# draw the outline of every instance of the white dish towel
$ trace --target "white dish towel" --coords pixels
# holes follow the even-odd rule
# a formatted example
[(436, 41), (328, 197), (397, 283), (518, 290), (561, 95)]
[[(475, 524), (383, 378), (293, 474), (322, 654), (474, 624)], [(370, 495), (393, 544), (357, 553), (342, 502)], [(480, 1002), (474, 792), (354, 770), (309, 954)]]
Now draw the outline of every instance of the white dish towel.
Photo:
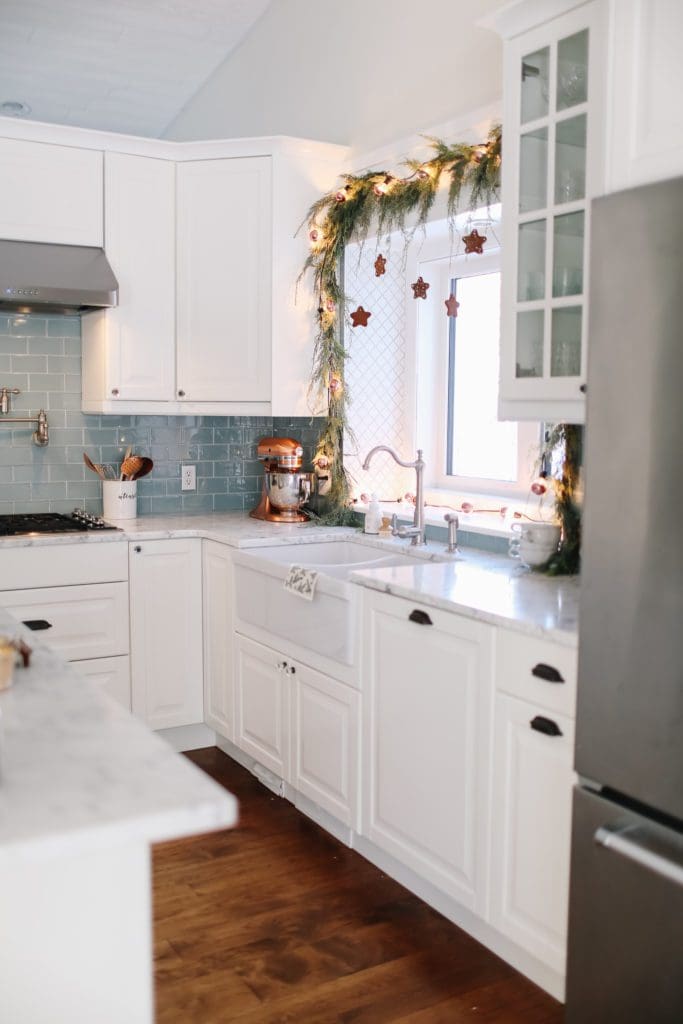
[(288, 574), (284, 581), (284, 588), (293, 594), (309, 601), (313, 601), (318, 574), (316, 571), (308, 569), (298, 565), (292, 565), (289, 570)]

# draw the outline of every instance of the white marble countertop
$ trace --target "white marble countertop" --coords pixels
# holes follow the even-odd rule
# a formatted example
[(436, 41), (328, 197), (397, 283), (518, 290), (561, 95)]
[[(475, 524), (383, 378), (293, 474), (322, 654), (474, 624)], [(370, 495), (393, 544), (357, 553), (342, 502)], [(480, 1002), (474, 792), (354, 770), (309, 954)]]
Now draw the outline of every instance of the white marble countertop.
[[(31, 536), (0, 539), (0, 559), (2, 547), (105, 543), (188, 537), (204, 538), (239, 548), (314, 543), (346, 536), (370, 546), (416, 556), (416, 566), (368, 570), (352, 575), (352, 582), (534, 635), (544, 636), (572, 646), (577, 644), (579, 577), (552, 578), (521, 569), (518, 562), (469, 547), (464, 548), (456, 560), (446, 555), (444, 544), (431, 542), (422, 548), (413, 548), (404, 540), (370, 537), (353, 529), (301, 524), (284, 525), (256, 520), (241, 512), (224, 513), (146, 516), (120, 524), (120, 531)], [(438, 560), (445, 564), (424, 564)]]
[[(0, 864), (11, 863), (13, 858), (41, 860), (67, 851), (114, 846), (131, 840), (152, 843), (231, 826), (237, 819), (237, 800), (84, 678), (47, 647), (36, 645), (29, 669), (16, 668), (13, 686), (0, 694)], [(13, 619), (0, 608), (0, 633), (12, 635), (23, 632)]]

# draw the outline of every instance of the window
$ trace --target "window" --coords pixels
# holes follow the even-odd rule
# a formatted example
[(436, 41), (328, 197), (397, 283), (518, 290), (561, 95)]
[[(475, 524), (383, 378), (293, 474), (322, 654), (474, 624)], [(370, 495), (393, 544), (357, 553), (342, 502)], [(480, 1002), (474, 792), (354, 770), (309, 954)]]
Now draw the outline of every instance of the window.
[(429, 453), (427, 487), (452, 491), (527, 496), (542, 433), (539, 423), (521, 423), (497, 420), (499, 376), (500, 307), (500, 249), (489, 248), (481, 255), (449, 257), (450, 241), (446, 232), (425, 242), (414, 266), (439, 296), (455, 295), (459, 305), (456, 317), (447, 317), (443, 302), (418, 305), (415, 325), (418, 390), (417, 401), (417, 434), (420, 446)]

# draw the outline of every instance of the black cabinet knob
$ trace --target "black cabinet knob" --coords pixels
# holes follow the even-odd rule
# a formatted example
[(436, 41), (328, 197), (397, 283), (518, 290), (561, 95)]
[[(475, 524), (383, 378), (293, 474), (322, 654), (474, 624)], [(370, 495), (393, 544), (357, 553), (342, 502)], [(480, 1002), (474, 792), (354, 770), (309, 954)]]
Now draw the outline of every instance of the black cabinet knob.
[(419, 609), (414, 609), (409, 616), (409, 620), (415, 623), (423, 625), (434, 625), (429, 615), (425, 612)]
[(579, 390), (584, 394), (588, 393), (587, 392), (587, 386), (585, 383), (580, 385)]
[(178, 390), (178, 397), (182, 398), (185, 397), (185, 391), (183, 390)]
[(135, 545), (133, 549), (135, 553), (141, 553), (142, 551), (142, 549), (140, 545)]
[(557, 723), (545, 716), (537, 715), (530, 722), (530, 727), (534, 730), (549, 736), (554, 737), (563, 735)]
[(532, 668), (531, 673), (534, 676), (550, 683), (564, 683), (565, 681), (563, 677), (557, 669), (552, 666), (545, 663), (538, 663)]

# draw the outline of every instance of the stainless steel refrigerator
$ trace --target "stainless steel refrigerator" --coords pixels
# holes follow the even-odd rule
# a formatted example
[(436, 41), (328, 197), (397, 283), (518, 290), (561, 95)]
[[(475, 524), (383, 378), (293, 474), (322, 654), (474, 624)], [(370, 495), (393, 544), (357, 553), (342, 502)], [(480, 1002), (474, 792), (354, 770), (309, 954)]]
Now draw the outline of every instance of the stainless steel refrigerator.
[(579, 681), (575, 765), (581, 781), (574, 794), (566, 1021), (572, 1024), (679, 1024), (683, 1019), (683, 177), (603, 197), (592, 204), (588, 385), (585, 457), (585, 503), (580, 610)]

